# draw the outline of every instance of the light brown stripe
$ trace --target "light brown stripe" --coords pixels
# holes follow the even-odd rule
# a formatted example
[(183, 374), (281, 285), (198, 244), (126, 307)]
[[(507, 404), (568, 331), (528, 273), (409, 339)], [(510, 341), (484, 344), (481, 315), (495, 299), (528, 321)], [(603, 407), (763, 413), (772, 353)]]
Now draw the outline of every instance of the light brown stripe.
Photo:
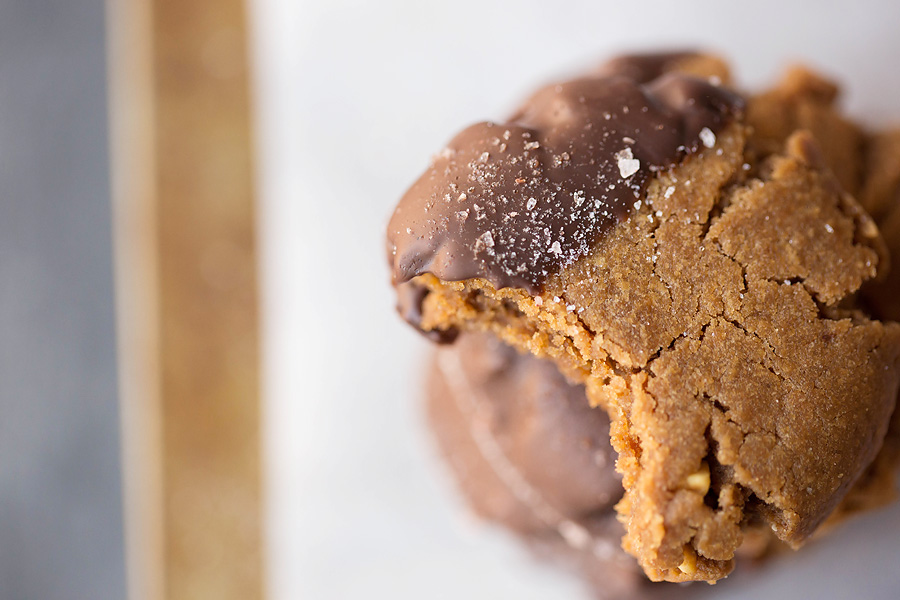
[[(147, 194), (146, 206), (130, 208), (133, 215), (145, 214), (145, 239), (127, 239), (119, 228), (120, 247), (146, 244), (131, 254), (149, 259), (119, 266), (119, 277), (131, 278), (133, 287), (156, 295), (148, 300), (133, 289), (133, 299), (150, 307), (150, 333), (144, 341), (155, 346), (144, 357), (143, 369), (150, 372), (149, 391), (132, 384), (130, 430), (132, 437), (143, 414), (152, 430), (153, 413), (159, 416), (158, 446), (144, 439), (153, 455), (142, 464), (126, 464), (126, 469), (144, 469), (150, 478), (157, 469), (162, 508), (156, 516), (150, 502), (132, 498), (145, 506), (131, 527), (130, 551), (147, 554), (130, 562), (143, 575), (131, 578), (133, 597), (248, 599), (263, 597), (258, 304), (246, 13), (242, 0), (153, 0), (146, 16), (150, 100), (138, 99), (152, 114), (143, 116), (150, 127), (146, 167), (150, 173), (144, 187), (131, 185), (137, 196), (122, 201), (141, 204), (140, 194)], [(115, 152), (140, 156), (147, 139), (116, 136)], [(154, 520), (162, 529), (157, 543), (152, 530)], [(145, 324), (123, 323), (124, 329), (141, 329)], [(144, 319), (132, 305), (131, 319)], [(117, 187), (120, 200), (130, 186)], [(139, 0), (127, 0), (137, 14)], [(144, 269), (150, 285), (142, 285)], [(159, 546), (155, 564), (153, 545)]]

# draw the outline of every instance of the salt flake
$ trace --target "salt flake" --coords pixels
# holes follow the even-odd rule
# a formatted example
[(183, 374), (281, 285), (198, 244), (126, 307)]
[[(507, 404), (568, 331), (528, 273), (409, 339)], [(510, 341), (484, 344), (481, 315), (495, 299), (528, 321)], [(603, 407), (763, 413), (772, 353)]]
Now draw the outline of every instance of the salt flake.
[(716, 142), (716, 137), (714, 133), (707, 127), (703, 127), (699, 132), (699, 136), (701, 141), (706, 148), (711, 148), (715, 146)]
[(626, 179), (636, 173), (640, 168), (640, 161), (634, 158), (631, 147), (627, 147), (615, 154), (621, 178)]

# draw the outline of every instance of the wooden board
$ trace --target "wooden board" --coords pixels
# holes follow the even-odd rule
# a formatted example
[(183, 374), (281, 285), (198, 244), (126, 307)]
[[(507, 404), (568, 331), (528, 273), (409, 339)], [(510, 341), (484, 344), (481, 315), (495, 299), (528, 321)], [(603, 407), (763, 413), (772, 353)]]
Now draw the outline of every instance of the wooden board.
[(117, 256), (125, 472), (131, 598), (185, 598), (250, 599), (263, 597), (258, 304), (246, 11), (243, 0), (126, 0), (109, 2)]

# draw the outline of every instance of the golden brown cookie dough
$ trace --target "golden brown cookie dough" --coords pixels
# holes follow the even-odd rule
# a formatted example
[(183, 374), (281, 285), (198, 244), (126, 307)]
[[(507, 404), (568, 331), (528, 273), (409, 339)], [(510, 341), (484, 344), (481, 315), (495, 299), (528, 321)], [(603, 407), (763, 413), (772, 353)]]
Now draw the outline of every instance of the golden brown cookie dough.
[[(830, 170), (838, 176), (845, 191), (851, 192), (877, 223), (887, 246), (883, 263), (893, 267), (880, 269), (879, 277), (865, 284), (861, 292), (864, 305), (875, 318), (894, 321), (900, 320), (900, 245), (900, 130), (891, 130), (870, 134), (842, 114), (837, 104), (840, 94), (837, 84), (801, 66), (796, 66), (789, 69), (774, 88), (748, 99), (747, 119), (752, 128), (749, 143), (753, 153), (761, 156), (778, 149), (778, 145), (796, 129), (803, 129), (812, 134), (822, 151), (822, 159)], [(896, 474), (900, 453), (900, 413), (895, 411), (881, 452), (828, 520), (834, 523), (853, 513), (883, 506), (896, 498)]]
[[(900, 129), (871, 135), (867, 146), (865, 183), (860, 193), (861, 202), (877, 222), (887, 245), (891, 265), (900, 272)], [(864, 291), (867, 302), (874, 314), (883, 319), (900, 320), (900, 275), (885, 278), (866, 287)]]
[[(860, 201), (877, 222), (890, 222), (900, 210), (900, 130), (891, 130), (871, 135), (868, 140), (865, 153), (866, 161), (865, 179), (860, 194)], [(894, 236), (886, 235), (887, 239), (894, 239)]]
[[(716, 580), (728, 574), (745, 531), (765, 522), (784, 541), (798, 546), (828, 517), (874, 458), (882, 443), (897, 395), (900, 325), (872, 320), (854, 303), (854, 293), (875, 276), (882, 261), (881, 241), (874, 223), (825, 166), (831, 160), (809, 133), (794, 133), (778, 148), (758, 142), (747, 125), (755, 108), (751, 101), (746, 119), (737, 117), (674, 167), (652, 175), (630, 215), (596, 240), (589, 252), (538, 281), (540, 286), (498, 287), (483, 277), (444, 281), (426, 270), (411, 280), (423, 289), (417, 326), (426, 331), (488, 330), (512, 346), (552, 359), (571, 380), (585, 383), (590, 400), (608, 411), (626, 495), (617, 507), (626, 531), (623, 544), (653, 581)], [(816, 109), (800, 110), (797, 123), (821, 125)], [(860, 175), (858, 166), (841, 175), (852, 185)], [(826, 105), (831, 99), (824, 89), (816, 94)]]
[(803, 130), (809, 131), (815, 138), (827, 165), (835, 175), (845, 191), (857, 195), (864, 173), (865, 136), (859, 127), (841, 114), (836, 104), (839, 94), (838, 86), (820, 75), (802, 66), (795, 66), (787, 70), (777, 85), (770, 90), (751, 97), (748, 102), (746, 122), (753, 130), (748, 145), (748, 153), (763, 157), (780, 152), (784, 142), (794, 131)]
[[(866, 145), (865, 175), (860, 193), (861, 202), (874, 217), (885, 240), (891, 269), (885, 276), (864, 286), (861, 294), (863, 303), (876, 318), (895, 321), (900, 319), (900, 131), (894, 130), (870, 135)], [(900, 410), (895, 409), (882, 448), (873, 462), (844, 500), (839, 508), (829, 521), (834, 521), (853, 513), (883, 506), (897, 498), (896, 478), (900, 456)]]

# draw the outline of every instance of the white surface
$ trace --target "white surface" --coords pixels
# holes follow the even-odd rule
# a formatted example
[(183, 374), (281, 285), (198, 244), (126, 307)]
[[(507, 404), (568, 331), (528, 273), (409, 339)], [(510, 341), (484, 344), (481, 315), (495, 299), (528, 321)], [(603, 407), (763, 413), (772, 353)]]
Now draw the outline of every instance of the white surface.
[[(419, 373), (428, 345), (395, 317), (382, 235), (394, 202), (454, 131), (473, 121), (504, 116), (522, 95), (543, 81), (625, 49), (695, 46), (717, 49), (733, 59), (738, 80), (754, 87), (772, 79), (787, 61), (805, 60), (846, 82), (851, 112), (875, 124), (900, 115), (900, 76), (893, 74), (900, 44), (896, 33), (900, 10), (893, 2), (818, 3), (632, 2), (448, 2), (444, 3), (258, 0), (252, 4), (255, 34), (261, 187), (265, 327), (264, 331), (269, 577), (272, 598), (586, 598), (577, 580), (537, 564), (500, 532), (466, 525), (461, 506), (439, 466), (421, 422)], [(749, 586), (740, 576), (714, 588), (721, 597), (891, 598), (899, 587), (900, 508), (854, 522), (827, 540), (766, 570)]]

